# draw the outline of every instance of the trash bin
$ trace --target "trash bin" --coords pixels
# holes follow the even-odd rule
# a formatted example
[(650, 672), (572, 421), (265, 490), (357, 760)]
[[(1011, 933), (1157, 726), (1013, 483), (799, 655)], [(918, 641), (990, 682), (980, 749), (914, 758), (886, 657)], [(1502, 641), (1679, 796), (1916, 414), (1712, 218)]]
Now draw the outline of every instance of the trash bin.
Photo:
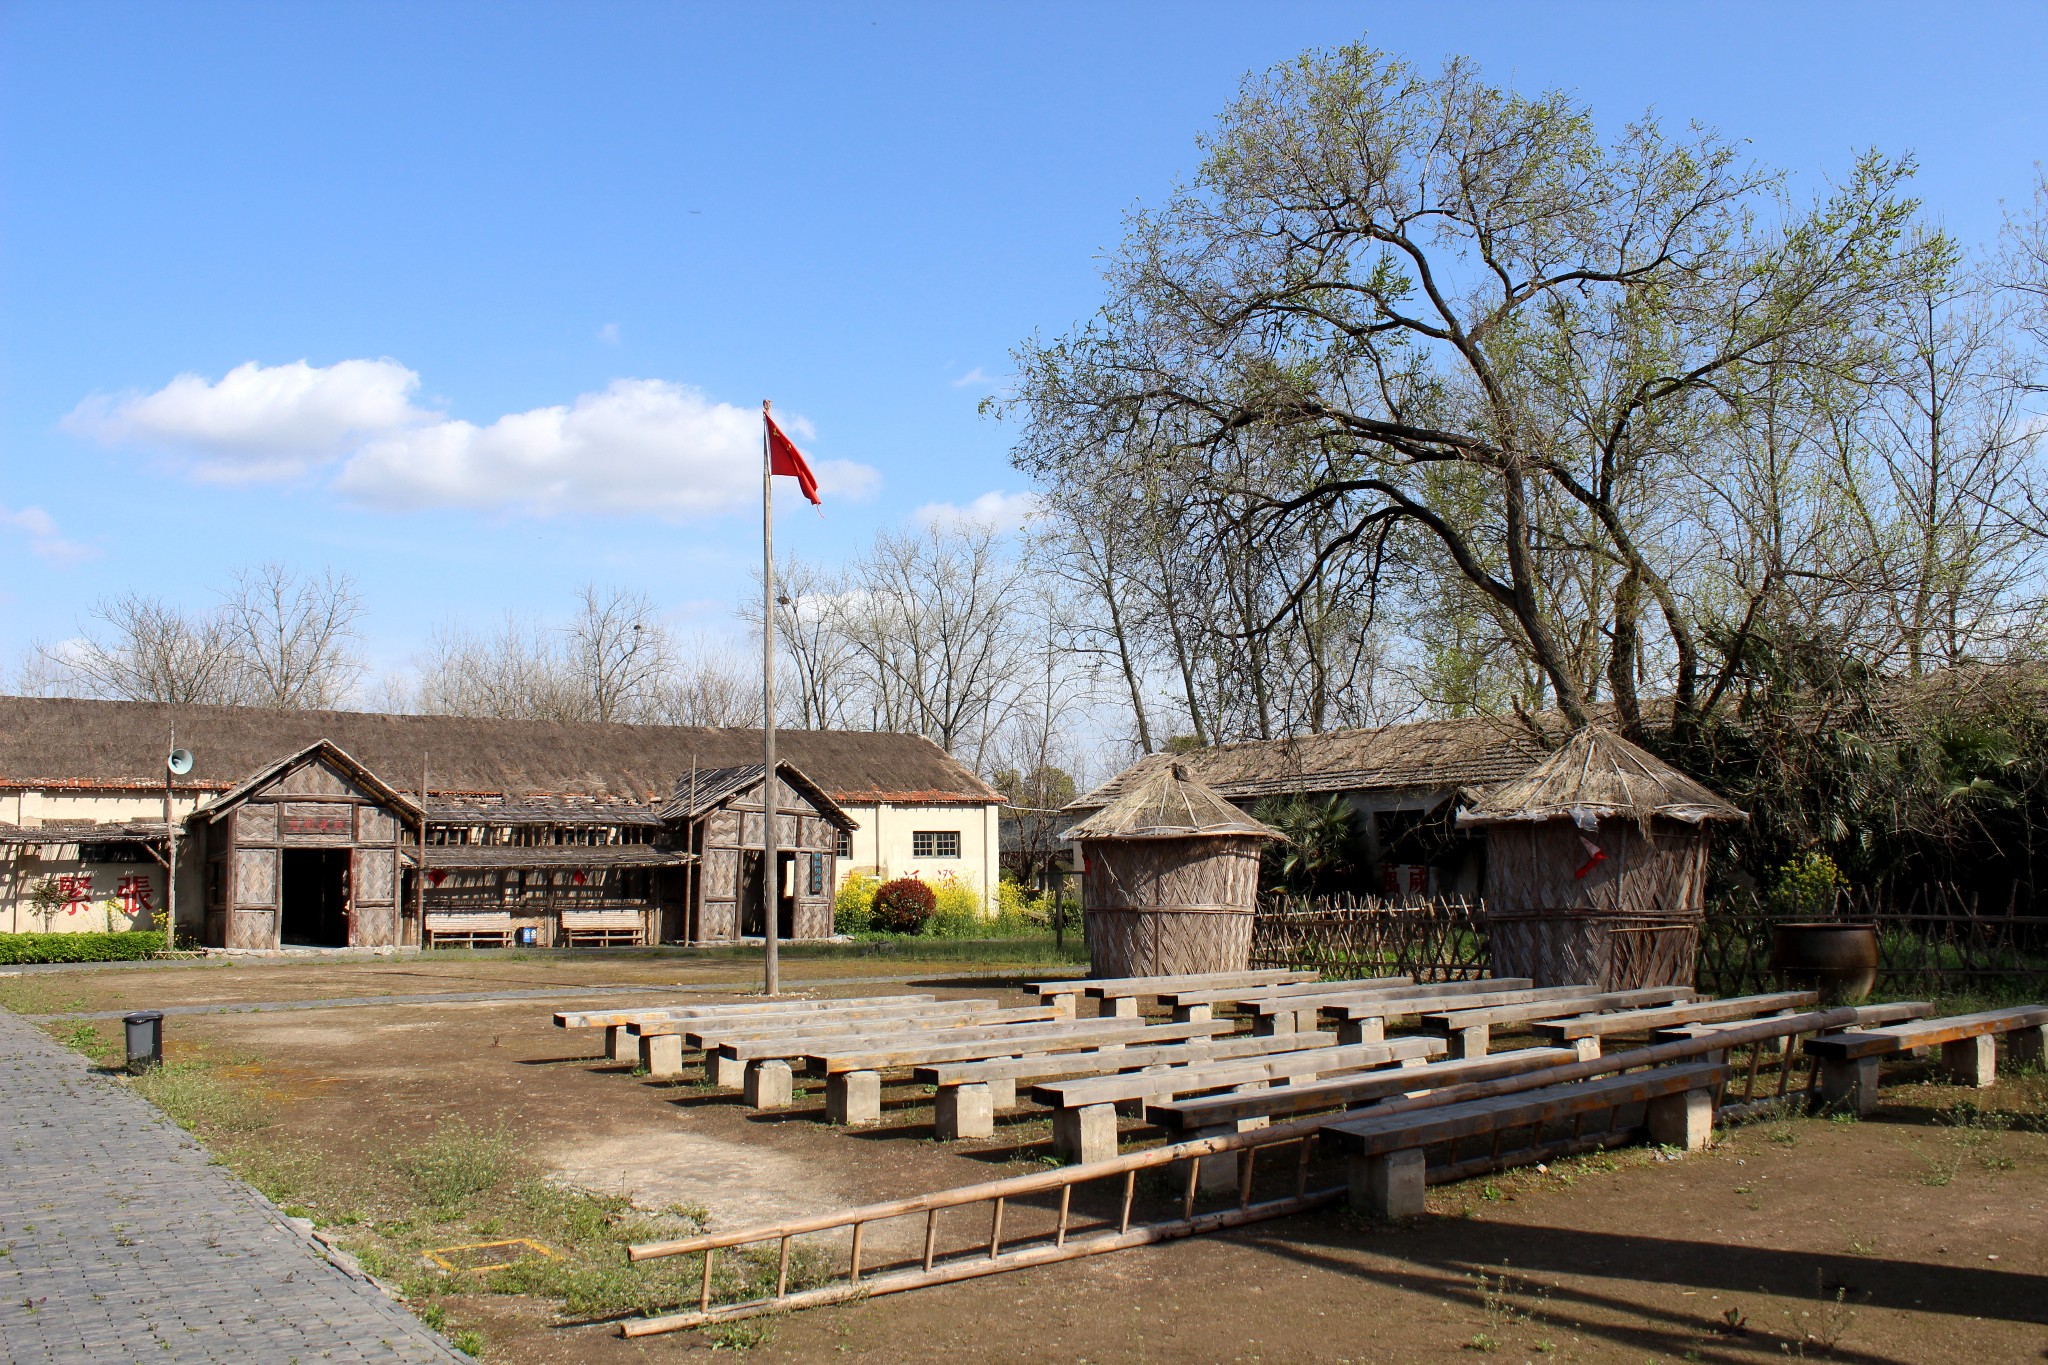
[(537, 946), (537, 927), (531, 926), (524, 926), (517, 930), (516, 942), (520, 946)]
[(127, 1068), (131, 1073), (159, 1065), (162, 1059), (162, 1013), (155, 1011), (140, 1011), (124, 1016)]

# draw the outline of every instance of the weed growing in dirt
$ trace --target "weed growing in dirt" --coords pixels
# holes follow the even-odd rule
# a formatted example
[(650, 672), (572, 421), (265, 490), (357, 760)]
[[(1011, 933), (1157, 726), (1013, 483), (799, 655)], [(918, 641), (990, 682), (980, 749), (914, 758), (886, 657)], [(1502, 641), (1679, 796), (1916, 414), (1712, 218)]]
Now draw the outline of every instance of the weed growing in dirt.
[(484, 1339), (481, 1333), (473, 1329), (466, 1329), (454, 1333), (449, 1338), (450, 1343), (457, 1351), (474, 1358), (479, 1358), (483, 1355), (485, 1347)]
[(105, 1062), (114, 1052), (113, 1046), (104, 1038), (96, 1024), (85, 1021), (79, 1021), (66, 1030), (58, 1034), (58, 1042), (81, 1053), (96, 1064)]
[(704, 1329), (704, 1335), (712, 1344), (712, 1350), (749, 1351), (767, 1343), (772, 1337), (775, 1325), (765, 1317), (714, 1326)]
[(399, 1156), (395, 1164), (421, 1197), (438, 1210), (455, 1210), (476, 1197), (501, 1187), (518, 1172), (519, 1164), (510, 1135), (502, 1129), (488, 1129), (457, 1121), (443, 1122), (425, 1143)]
[(219, 1073), (224, 1066), (239, 1064), (241, 1059), (227, 1059), (204, 1054), (196, 1058), (167, 1063), (138, 1074), (131, 1082), (133, 1088), (181, 1126), (204, 1137), (241, 1138), (260, 1130), (272, 1123), (266, 1096), (258, 1086), (228, 1079)]

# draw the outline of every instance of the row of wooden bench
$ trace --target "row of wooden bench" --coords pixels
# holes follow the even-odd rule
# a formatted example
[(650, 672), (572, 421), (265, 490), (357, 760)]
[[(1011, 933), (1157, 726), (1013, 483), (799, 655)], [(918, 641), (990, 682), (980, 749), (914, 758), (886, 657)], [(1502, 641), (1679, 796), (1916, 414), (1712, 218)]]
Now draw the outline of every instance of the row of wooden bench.
[[(1823, 1016), (1858, 1026), (1807, 1040), (1822, 1099), (1866, 1111), (1875, 1101), (1878, 1059), (1938, 1044), (1948, 1065), (1972, 1084), (1989, 1084), (1993, 1036), (2011, 1033), (2015, 1057), (2039, 1058), (2045, 1010), (2019, 1010), (1933, 1021), (1925, 1004), (1881, 1005), (1830, 1016), (1803, 1014), (1815, 997), (1793, 992), (1702, 1002), (1680, 987), (1613, 993), (1491, 980), (1422, 987), (1401, 978), (1341, 983), (1304, 982), (1294, 973), (1267, 973), (1264, 980), (1191, 982), (1187, 977), (1040, 985), (1040, 1005), (1008, 1010), (991, 1000), (939, 1000), (927, 995), (743, 1002), (557, 1014), (559, 1026), (607, 1028), (609, 1055), (642, 1060), (655, 1075), (679, 1074), (686, 1046), (704, 1053), (707, 1081), (742, 1089), (749, 1104), (770, 1110), (790, 1104), (799, 1065), (826, 1077), (827, 1117), (848, 1125), (879, 1121), (883, 1072), (904, 1072), (935, 1090), (935, 1127), (945, 1139), (988, 1136), (997, 1111), (1014, 1106), (1020, 1081), (1033, 1101), (1053, 1109), (1055, 1149), (1068, 1160), (1093, 1161), (1115, 1155), (1120, 1109), (1185, 1138), (1240, 1131), (1282, 1118), (1339, 1110), (1334, 1125), (1352, 1133), (1340, 1112), (1371, 1104), (1359, 1159), (1376, 1162), (1403, 1129), (1383, 1127), (1403, 1102), (1482, 1085), (1546, 1085), (1545, 1076), (1599, 1060), (1603, 1038), (1645, 1034), (1654, 1048), (1686, 1045), (1705, 1068), (1723, 1067), (1730, 1038), (1757, 1046), (1810, 1031)], [(1614, 1083), (1573, 1093), (1650, 1105), (1651, 1131), (1691, 1133), (1699, 1126), (1698, 1085), (1663, 1078), (1631, 1088)], [(1238, 1033), (1212, 1013), (1220, 1006), (1294, 1027)], [(1489, 1054), (1491, 1029), (1527, 1026), (1538, 1046)], [(1407, 1190), (1412, 1172), (1375, 1167), (1360, 1189)], [(1380, 1029), (1402, 1018), (1419, 1018), (1424, 1035), (1387, 1040)], [(1136, 1007), (1148, 1001), (1173, 1011), (1172, 1022), (1149, 1022)], [(1523, 1110), (1506, 1103), (1468, 1121), (1498, 1123)], [(1339, 1020), (1335, 1034), (1300, 1027), (1325, 1013)], [(1084, 995), (1100, 1001), (1096, 1018), (1082, 1019), (1074, 1003)]]

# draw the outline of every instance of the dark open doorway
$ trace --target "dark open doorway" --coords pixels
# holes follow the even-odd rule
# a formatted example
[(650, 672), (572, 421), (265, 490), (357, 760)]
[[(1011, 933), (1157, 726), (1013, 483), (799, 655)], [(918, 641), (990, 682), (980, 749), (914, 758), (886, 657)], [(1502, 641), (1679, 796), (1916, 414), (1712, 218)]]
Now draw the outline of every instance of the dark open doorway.
[(348, 874), (350, 855), (347, 849), (284, 849), (282, 856), (281, 913), (280, 940), (284, 943), (305, 946), (346, 946), (348, 941)]
[[(763, 853), (759, 850), (747, 850), (742, 855), (740, 898), (741, 935), (758, 938), (765, 933), (763, 877)], [(783, 874), (780, 879), (780, 913), (778, 917), (778, 936), (785, 941), (793, 935), (794, 897), (789, 893), (794, 883), (792, 871), (795, 854), (778, 850), (778, 860)]]

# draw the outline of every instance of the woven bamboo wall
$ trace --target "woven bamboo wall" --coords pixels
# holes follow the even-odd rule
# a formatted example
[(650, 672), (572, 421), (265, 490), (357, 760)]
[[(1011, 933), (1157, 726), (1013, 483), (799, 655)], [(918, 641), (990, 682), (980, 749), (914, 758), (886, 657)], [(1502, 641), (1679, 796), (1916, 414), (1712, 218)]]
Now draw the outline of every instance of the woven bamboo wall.
[(1095, 840), (1086, 844), (1086, 871), (1083, 879), (1084, 923), (1093, 974), (1099, 977), (1184, 974), (1245, 969), (1249, 960), (1261, 841), (1254, 837), (1211, 837), (1179, 839)]
[(1655, 822), (1648, 835), (1633, 821), (1607, 818), (1589, 838), (1607, 855), (1581, 879), (1574, 874), (1589, 858), (1577, 826), (1566, 820), (1488, 826), (1486, 901), (1493, 974), (1533, 977), (1539, 985), (1590, 984), (1606, 990), (1692, 983), (1704, 899), (1707, 847), (1699, 827), (1668, 820)]

